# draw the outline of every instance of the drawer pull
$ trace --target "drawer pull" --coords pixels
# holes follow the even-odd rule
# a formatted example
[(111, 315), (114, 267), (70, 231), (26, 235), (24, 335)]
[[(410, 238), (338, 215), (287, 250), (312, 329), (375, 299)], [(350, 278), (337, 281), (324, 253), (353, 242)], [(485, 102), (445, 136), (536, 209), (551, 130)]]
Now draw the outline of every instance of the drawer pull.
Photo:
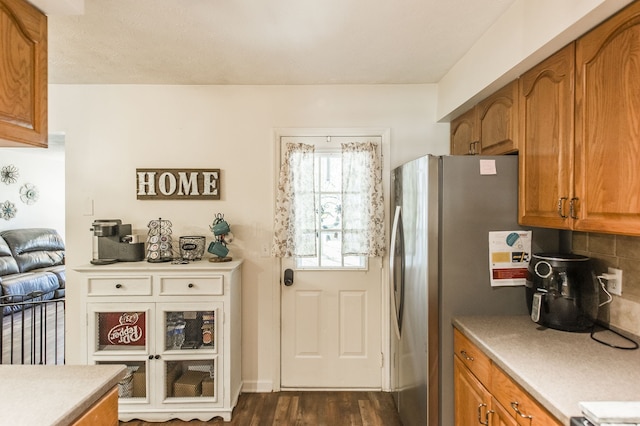
[(118, 289), (119, 289), (123, 287), (123, 285), (119, 283), (114, 286)]
[(522, 418), (529, 419), (530, 423), (532, 422), (533, 416), (531, 415), (527, 415), (523, 413), (519, 410), (519, 403), (516, 401), (510, 403), (511, 406), (514, 410), (516, 414)]
[(193, 283), (189, 283), (188, 286), (188, 288), (193, 288), (195, 285)]
[(470, 357), (465, 350), (461, 350), (460, 353), (464, 359), (468, 360), (469, 361), (474, 361), (474, 359), (471, 355)]

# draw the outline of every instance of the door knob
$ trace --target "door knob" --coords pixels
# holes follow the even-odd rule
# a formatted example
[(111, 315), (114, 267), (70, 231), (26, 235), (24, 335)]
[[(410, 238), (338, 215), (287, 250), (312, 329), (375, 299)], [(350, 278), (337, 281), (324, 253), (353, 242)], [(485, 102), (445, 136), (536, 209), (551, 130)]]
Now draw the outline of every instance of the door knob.
[(294, 279), (294, 274), (292, 269), (286, 269), (284, 272), (284, 282), (285, 286), (289, 286), (293, 285)]

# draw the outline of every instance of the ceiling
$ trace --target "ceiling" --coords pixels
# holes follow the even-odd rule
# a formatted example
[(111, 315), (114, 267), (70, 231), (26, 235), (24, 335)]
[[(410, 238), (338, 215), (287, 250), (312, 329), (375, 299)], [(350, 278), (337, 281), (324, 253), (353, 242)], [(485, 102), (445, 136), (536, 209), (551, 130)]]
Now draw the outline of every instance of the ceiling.
[(84, 13), (79, 15), (49, 14), (49, 82), (55, 84), (249, 84), (264, 85), (337, 84), (397, 84), (436, 83), (471, 47), (474, 43), (515, 0), (84, 0)]

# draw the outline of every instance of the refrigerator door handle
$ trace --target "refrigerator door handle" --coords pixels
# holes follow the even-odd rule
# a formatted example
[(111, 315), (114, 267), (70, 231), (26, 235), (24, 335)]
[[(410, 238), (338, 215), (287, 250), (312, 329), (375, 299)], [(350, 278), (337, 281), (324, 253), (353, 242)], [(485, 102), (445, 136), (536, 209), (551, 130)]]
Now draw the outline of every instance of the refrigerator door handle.
[[(404, 292), (404, 270), (400, 271), (401, 276), (400, 283), (396, 282), (396, 252), (398, 248), (400, 249), (402, 258), (400, 267), (404, 269), (404, 247), (397, 247), (396, 244), (399, 235), (401, 239), (400, 245), (404, 245), (401, 214), (401, 206), (396, 206), (392, 228), (391, 239), (390, 254), (389, 258), (390, 262), (390, 290), (393, 310), (393, 314), (396, 336), (400, 339)], [(396, 300), (395, 294), (400, 291), (400, 305)]]

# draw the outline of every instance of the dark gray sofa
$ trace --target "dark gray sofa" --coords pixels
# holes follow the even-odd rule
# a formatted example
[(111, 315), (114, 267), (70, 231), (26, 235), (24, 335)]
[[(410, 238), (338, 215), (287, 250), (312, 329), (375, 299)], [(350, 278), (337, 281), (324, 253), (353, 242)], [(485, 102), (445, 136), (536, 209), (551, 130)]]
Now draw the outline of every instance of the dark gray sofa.
[(56, 230), (47, 228), (26, 228), (0, 231), (0, 302), (3, 306), (3, 314), (20, 309), (20, 305), (12, 306), (6, 306), (13, 303), (36, 297), (42, 300), (64, 298), (66, 281), (65, 268), (65, 249), (63, 240)]

